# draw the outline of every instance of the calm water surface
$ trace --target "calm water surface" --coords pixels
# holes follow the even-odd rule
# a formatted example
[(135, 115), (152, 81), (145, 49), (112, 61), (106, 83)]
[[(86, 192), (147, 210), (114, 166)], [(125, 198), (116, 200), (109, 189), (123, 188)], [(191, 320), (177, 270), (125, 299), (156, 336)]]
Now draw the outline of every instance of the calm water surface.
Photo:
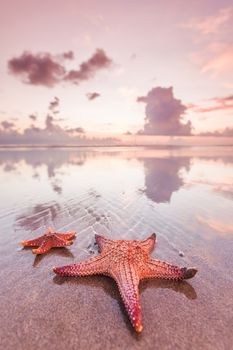
[[(0, 149), (0, 219), (1, 237), (0, 256), (1, 270), (0, 274), (3, 317), (0, 331), (5, 349), (61, 348), (98, 349), (102, 347), (113, 349), (154, 349), (156, 345), (161, 349), (229, 349), (232, 339), (233, 318), (232, 314), (233, 260), (233, 149), (229, 147), (199, 148), (142, 148), (27, 149)], [(143, 239), (156, 231), (158, 243), (153, 256), (184, 266), (196, 266), (200, 272), (195, 278), (184, 284), (150, 281), (142, 284), (141, 291), (144, 330), (140, 338), (132, 331), (113, 281), (105, 277), (59, 280), (51, 271), (52, 266), (71, 263), (96, 254), (98, 249), (94, 243), (94, 234), (99, 233), (115, 239)], [(78, 234), (74, 245), (69, 249), (53, 250), (46, 255), (36, 257), (28, 250), (21, 249), (19, 242), (42, 234), (49, 225), (61, 232), (76, 230)]]

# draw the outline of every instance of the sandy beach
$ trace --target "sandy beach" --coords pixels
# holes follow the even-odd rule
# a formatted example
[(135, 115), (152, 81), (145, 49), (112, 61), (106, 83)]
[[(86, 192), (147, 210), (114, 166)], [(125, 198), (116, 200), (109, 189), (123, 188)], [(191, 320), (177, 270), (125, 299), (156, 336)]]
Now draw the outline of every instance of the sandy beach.
[[(7, 350), (52, 349), (152, 349), (230, 349), (233, 342), (232, 328), (233, 324), (233, 279), (232, 275), (233, 221), (233, 153), (231, 147), (199, 148), (152, 148), (136, 148), (37, 149), (0, 150), (0, 180), (1, 192), (0, 215), (1, 240), (0, 251), (0, 297), (1, 319), (0, 330), (1, 348)], [(129, 322), (116, 285), (112, 279), (102, 276), (75, 278), (64, 278), (56, 276), (52, 270), (52, 266), (60, 266), (80, 261), (98, 253), (94, 238), (95, 232), (116, 239), (143, 239), (156, 231), (158, 244), (152, 256), (182, 266), (197, 266), (198, 272), (194, 278), (186, 282), (175, 282), (152, 280), (141, 282), (140, 289), (143, 319), (143, 330), (141, 334), (136, 333)], [(34, 238), (42, 234), (49, 225), (60, 232), (77, 230), (77, 237), (72, 247), (52, 250), (43, 256), (34, 256), (29, 249), (22, 249), (20, 241)]]

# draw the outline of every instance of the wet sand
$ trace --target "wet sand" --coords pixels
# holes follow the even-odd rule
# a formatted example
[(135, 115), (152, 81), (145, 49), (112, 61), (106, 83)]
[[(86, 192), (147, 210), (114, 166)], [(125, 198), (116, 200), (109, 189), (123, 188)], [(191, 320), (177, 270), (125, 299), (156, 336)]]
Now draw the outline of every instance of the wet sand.
[[(192, 155), (158, 155), (134, 150), (130, 157), (123, 152), (116, 155), (107, 152), (96, 154), (71, 151), (56, 158), (56, 151), (51, 150), (46, 154), (20, 154), (13, 151), (0, 154), (0, 170), (2, 199), (0, 209), (1, 244), (0, 251), (0, 303), (1, 313), (0, 336), (2, 349), (158, 349), (230, 349), (233, 339), (232, 331), (233, 317), (232, 236), (233, 200), (231, 182), (233, 171), (233, 160), (226, 151), (211, 157)], [(158, 245), (152, 255), (181, 266), (196, 266), (199, 270), (196, 276), (187, 282), (174, 282), (155, 280), (142, 281), (140, 287), (143, 321), (143, 332), (137, 335), (129, 321), (114, 281), (104, 276), (76, 278), (62, 278), (52, 273), (52, 267), (69, 264), (97, 254), (97, 248), (94, 242), (94, 234), (98, 232), (113, 238), (143, 239), (153, 232), (157, 233)], [(69, 249), (56, 249), (43, 256), (34, 256), (29, 249), (22, 249), (18, 242), (40, 235), (47, 226), (52, 226), (60, 230), (78, 230), (77, 238)], [(220, 171), (224, 179), (223, 184), (212, 174)], [(113, 175), (117, 180), (115, 184), (111, 181)], [(203, 168), (210, 171), (205, 174)], [(167, 188), (159, 188), (166, 184)]]

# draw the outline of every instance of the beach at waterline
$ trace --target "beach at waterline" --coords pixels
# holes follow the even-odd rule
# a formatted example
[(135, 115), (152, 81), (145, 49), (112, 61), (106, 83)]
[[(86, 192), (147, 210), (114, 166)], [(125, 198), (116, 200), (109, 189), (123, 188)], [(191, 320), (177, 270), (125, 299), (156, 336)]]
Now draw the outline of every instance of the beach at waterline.
[[(231, 147), (148, 148), (144, 147), (116, 148), (76, 148), (0, 149), (0, 179), (1, 193), (0, 214), (1, 240), (0, 263), (1, 324), (0, 331), (1, 344), (4, 349), (103, 349), (229, 349), (233, 341), (231, 329), (233, 320), (232, 307), (233, 300), (232, 291), (233, 284), (232, 269), (233, 227), (233, 154)], [(137, 334), (129, 322), (115, 282), (108, 277), (100, 276), (76, 278), (64, 278), (55, 275), (51, 268), (80, 261), (99, 253), (94, 238), (97, 233), (113, 239), (144, 239), (153, 233), (157, 233), (157, 246), (151, 256), (182, 266), (196, 266), (199, 272), (193, 279), (183, 282), (152, 280), (144, 281), (140, 284), (143, 330), (141, 334)], [(60, 232), (77, 231), (77, 237), (72, 246), (68, 248), (54, 249), (44, 255), (33, 256), (30, 249), (23, 249), (19, 243), (41, 235), (49, 225)]]

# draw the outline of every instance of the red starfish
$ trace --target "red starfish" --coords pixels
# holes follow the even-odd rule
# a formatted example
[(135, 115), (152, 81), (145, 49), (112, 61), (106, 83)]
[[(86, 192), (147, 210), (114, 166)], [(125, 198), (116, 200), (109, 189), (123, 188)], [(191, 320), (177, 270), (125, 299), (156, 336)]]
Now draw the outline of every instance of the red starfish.
[(21, 242), (22, 245), (31, 247), (34, 246), (38, 246), (39, 248), (31, 250), (33, 254), (42, 254), (48, 251), (52, 248), (57, 247), (64, 247), (69, 246), (73, 244), (73, 241), (69, 241), (76, 236), (76, 232), (62, 233), (58, 233), (54, 231), (53, 231), (51, 227), (49, 227), (43, 236), (39, 237), (35, 239)]
[(197, 270), (196, 268), (177, 267), (166, 262), (160, 261), (149, 256), (154, 249), (156, 241), (156, 235), (152, 234), (150, 237), (142, 241), (136, 240), (111, 240), (96, 234), (96, 241), (100, 250), (100, 254), (77, 264), (60, 267), (54, 267), (54, 272), (62, 276), (84, 276), (98, 274), (106, 275), (112, 277), (116, 282), (131, 322), (137, 332), (142, 332), (141, 309), (138, 287), (140, 280), (147, 278), (160, 278), (174, 280), (181, 280), (191, 278), (196, 274)]

